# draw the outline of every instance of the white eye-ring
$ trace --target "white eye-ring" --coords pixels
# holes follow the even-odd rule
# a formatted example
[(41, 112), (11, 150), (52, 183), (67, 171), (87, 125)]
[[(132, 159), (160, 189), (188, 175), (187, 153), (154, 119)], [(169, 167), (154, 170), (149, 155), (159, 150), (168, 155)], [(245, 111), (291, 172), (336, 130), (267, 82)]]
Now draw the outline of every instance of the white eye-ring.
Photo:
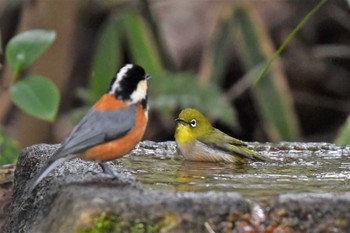
[(197, 123), (195, 119), (192, 119), (190, 122), (190, 126), (194, 128), (195, 126), (196, 128)]

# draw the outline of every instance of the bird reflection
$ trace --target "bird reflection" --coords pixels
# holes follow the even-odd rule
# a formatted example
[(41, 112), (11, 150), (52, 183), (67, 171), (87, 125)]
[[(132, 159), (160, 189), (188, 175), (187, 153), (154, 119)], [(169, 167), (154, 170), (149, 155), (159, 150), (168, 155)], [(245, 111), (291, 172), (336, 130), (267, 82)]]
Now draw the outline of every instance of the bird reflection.
[(226, 181), (234, 174), (244, 174), (247, 170), (248, 164), (221, 163), (201, 162), (197, 162), (184, 160), (179, 168), (176, 173), (176, 178), (175, 187), (177, 191), (204, 191), (213, 190), (212, 186), (216, 183), (222, 183), (223, 180), (226, 180), (225, 183), (229, 183), (231, 181)]

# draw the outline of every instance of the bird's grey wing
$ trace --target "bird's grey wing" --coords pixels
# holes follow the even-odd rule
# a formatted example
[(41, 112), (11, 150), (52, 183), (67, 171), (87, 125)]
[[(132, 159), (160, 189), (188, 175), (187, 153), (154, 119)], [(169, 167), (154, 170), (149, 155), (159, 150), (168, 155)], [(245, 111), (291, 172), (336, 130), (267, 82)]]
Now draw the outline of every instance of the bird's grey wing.
[(78, 153), (91, 147), (96, 145), (116, 139), (128, 133), (133, 127), (135, 123), (137, 107), (138, 106), (134, 105), (115, 111), (97, 111), (91, 108), (87, 113), (82, 119), (75, 127), (65, 141), (63, 142), (61, 151), (57, 155), (57, 156), (70, 154), (74, 153)]
[(223, 150), (228, 150), (228, 148), (230, 145), (240, 147), (248, 145), (244, 142), (238, 139), (232, 137), (217, 129), (213, 128), (213, 130), (207, 134), (197, 139), (201, 142), (211, 146), (219, 148)]
[(232, 137), (228, 135), (217, 129), (214, 129), (211, 133), (211, 135), (209, 136), (199, 138), (198, 140), (213, 148), (228, 152), (229, 153), (233, 155), (239, 156), (241, 159), (248, 158), (255, 161), (264, 161), (265, 159), (263, 156), (255, 152), (248, 149), (246, 143), (238, 139)]

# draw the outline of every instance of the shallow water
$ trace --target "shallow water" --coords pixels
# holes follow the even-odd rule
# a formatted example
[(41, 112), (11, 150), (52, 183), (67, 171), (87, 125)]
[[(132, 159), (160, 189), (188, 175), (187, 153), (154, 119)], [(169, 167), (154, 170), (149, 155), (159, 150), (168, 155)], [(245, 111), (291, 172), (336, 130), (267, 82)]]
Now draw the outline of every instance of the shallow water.
[(283, 193), (317, 192), (315, 193), (332, 192), (338, 193), (350, 191), (350, 148), (323, 143), (292, 143), (266, 144), (252, 143), (248, 146), (271, 159), (269, 162), (257, 162), (241, 166), (227, 163), (214, 163), (192, 162), (183, 160), (182, 156), (177, 155), (173, 142), (167, 142), (165, 147), (151, 142), (145, 142), (145, 148), (138, 147), (134, 153), (119, 160), (122, 167), (133, 175), (146, 187), (159, 190), (194, 191), (198, 192), (213, 191), (231, 191), (240, 193), (243, 197), (258, 201), (264, 201)]

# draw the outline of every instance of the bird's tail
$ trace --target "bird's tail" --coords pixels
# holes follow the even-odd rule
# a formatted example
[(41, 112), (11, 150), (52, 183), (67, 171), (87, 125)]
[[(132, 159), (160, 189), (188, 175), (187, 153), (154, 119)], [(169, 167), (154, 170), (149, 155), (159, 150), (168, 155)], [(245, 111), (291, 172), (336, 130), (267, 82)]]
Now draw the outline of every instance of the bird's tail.
[(241, 147), (242, 151), (244, 151), (243, 155), (244, 154), (247, 157), (254, 161), (262, 161), (260, 162), (266, 161), (269, 159), (264, 156), (260, 154), (245, 147)]
[[(30, 193), (49, 173), (59, 165), (65, 161), (75, 158), (76, 156), (75, 154), (63, 156), (56, 156), (59, 154), (55, 154), (49, 159), (47, 163), (32, 179), (27, 186)], [(57, 152), (60, 153), (60, 151)]]

